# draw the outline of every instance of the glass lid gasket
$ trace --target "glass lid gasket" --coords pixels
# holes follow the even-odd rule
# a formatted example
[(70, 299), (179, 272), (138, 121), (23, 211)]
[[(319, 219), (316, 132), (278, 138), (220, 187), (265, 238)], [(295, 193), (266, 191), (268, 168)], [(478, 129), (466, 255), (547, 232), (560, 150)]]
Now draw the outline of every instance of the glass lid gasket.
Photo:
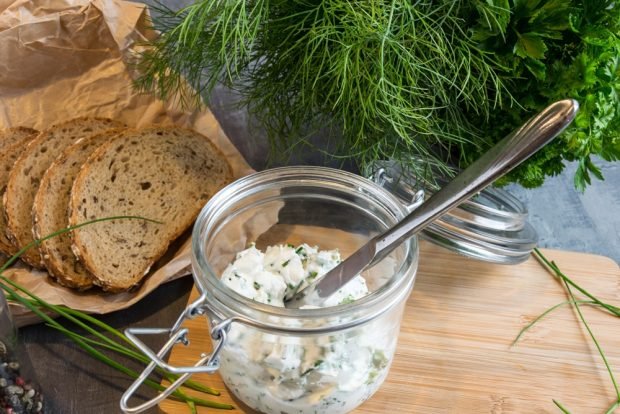
[(465, 256), (484, 261), (501, 264), (516, 264), (524, 262), (530, 255), (530, 251), (513, 251), (502, 248), (498, 246), (481, 245), (480, 243), (473, 243), (470, 241), (464, 240), (457, 235), (452, 234), (448, 231), (438, 228), (431, 232), (423, 232), (419, 237), (432, 243)]
[(436, 225), (451, 229), (453, 231), (473, 240), (480, 240), (491, 243), (505, 246), (509, 248), (524, 249), (533, 249), (536, 245), (538, 240), (538, 236), (534, 228), (526, 221), (523, 228), (517, 231), (499, 230), (486, 228), (466, 222), (460, 220), (454, 216), (450, 215), (445, 215), (435, 221)]
[(461, 242), (465, 242), (472, 245), (477, 245), (484, 248), (497, 252), (497, 253), (502, 252), (508, 255), (516, 255), (531, 252), (531, 248), (515, 246), (507, 246), (491, 242), (489, 242), (465, 236), (461, 233), (454, 231), (447, 227), (441, 226), (434, 223), (426, 227), (429, 231), (423, 234), (439, 232), (445, 237), (451, 237)]

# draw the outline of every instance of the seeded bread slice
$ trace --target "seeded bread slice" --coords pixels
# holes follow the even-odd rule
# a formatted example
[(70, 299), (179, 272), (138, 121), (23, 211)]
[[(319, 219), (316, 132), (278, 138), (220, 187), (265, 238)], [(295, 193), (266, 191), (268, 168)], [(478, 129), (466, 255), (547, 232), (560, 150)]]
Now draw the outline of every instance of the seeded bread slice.
[(139, 219), (122, 219), (100, 222), (82, 227), (73, 231), (73, 242), (74, 252), (96, 279), (95, 283), (107, 291), (116, 292), (130, 289), (141, 281), (155, 261), (163, 255), (171, 242), (190, 226), (200, 210), (211, 196), (219, 189), (232, 180), (231, 168), (221, 152), (205, 137), (193, 131), (179, 128), (152, 127), (147, 129), (127, 131), (100, 147), (84, 164), (73, 185), (70, 204), (70, 225), (76, 225), (92, 219), (123, 215), (141, 216), (161, 222), (155, 223)]
[[(10, 172), (16, 160), (23, 151), (27, 144), (35, 138), (37, 133), (35, 130), (24, 128), (13, 128), (10, 130), (5, 131), (1, 134), (0, 141), (0, 194), (4, 195), (8, 181)], [(14, 249), (12, 244), (6, 235), (7, 224), (4, 209), (4, 205), (0, 202), (0, 252), (9, 256)], [(4, 262), (1, 257), (0, 262)]]
[(26, 143), (32, 140), (38, 131), (30, 128), (22, 127), (15, 127), (0, 131), (0, 153), (4, 153), (5, 149), (17, 143)]
[[(100, 146), (124, 130), (114, 129), (82, 139), (65, 149), (61, 155), (52, 163), (43, 176), (40, 187), (36, 194), (33, 208), (34, 234), (37, 239), (53, 233), (68, 226), (68, 210), (72, 185), (81, 167), (90, 155)], [(43, 241), (39, 246), (44, 264), (50, 274), (60, 285), (81, 290), (92, 288), (94, 277), (82, 265), (76, 258), (71, 249), (71, 239), (68, 232)]]
[[(42, 132), (32, 141), (28, 145), (15, 163), (10, 173), (6, 191), (4, 197), (4, 203), (7, 219), (7, 235), (15, 247), (10, 253), (14, 254), (17, 250), (25, 246), (33, 241), (32, 226), (32, 209), (36, 192), (43, 174), (59, 154), (68, 146), (77, 140), (111, 128), (123, 126), (117, 122), (108, 119), (86, 118), (78, 118), (52, 127)], [(43, 268), (39, 250), (35, 246), (21, 256), (22, 260), (35, 267)]]

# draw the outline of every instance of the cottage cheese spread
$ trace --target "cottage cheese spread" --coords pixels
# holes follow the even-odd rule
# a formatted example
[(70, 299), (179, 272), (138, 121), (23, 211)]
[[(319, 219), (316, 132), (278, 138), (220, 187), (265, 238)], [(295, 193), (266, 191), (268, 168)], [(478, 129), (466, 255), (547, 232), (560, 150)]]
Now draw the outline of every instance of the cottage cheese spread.
[[(372, 324), (335, 334), (315, 336), (288, 336), (271, 334), (240, 324), (233, 324), (226, 344), (221, 353), (221, 372), (227, 386), (250, 407), (266, 413), (340, 413), (350, 411), (373, 394), (385, 378), (395, 345), (395, 338), (384, 333), (387, 328)], [(264, 253), (252, 246), (237, 254), (236, 260), (227, 267), (221, 278), (223, 283), (238, 293), (261, 303), (282, 307), (285, 296), (298, 290), (311, 280), (327, 272), (341, 261), (338, 250), (324, 251), (305, 244), (299, 246), (281, 245), (268, 247)], [(333, 306), (354, 301), (369, 293), (364, 277), (358, 276), (324, 302), (323, 307)]]

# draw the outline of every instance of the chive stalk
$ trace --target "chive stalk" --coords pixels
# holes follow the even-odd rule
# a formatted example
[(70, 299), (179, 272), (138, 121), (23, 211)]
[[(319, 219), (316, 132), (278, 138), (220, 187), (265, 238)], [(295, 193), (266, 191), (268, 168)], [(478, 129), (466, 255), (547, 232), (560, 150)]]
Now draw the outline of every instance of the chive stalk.
[[(620, 318), (620, 308), (602, 301), (577, 284), (565, 274), (560, 269), (556, 263), (547, 259), (537, 247), (532, 254), (538, 260), (549, 270), (552, 275), (560, 280), (570, 299), (558, 304), (548, 309), (521, 330), (513, 342), (511, 346), (514, 346), (524, 333), (548, 314), (561, 307), (568, 304), (573, 306), (580, 320), (585, 327), (590, 337), (594, 343), (610, 377), (616, 396), (616, 400), (605, 413), (610, 414), (620, 407), (620, 389), (612, 370), (603, 350), (585, 318), (581, 310), (581, 305), (591, 305), (601, 308), (615, 316)], [(570, 411), (558, 401), (553, 399), (553, 403), (565, 414), (570, 414)], [(592, 300), (577, 300), (573, 292), (573, 288), (587, 297)]]
[[(21, 256), (24, 252), (46, 240), (81, 227), (103, 221), (118, 219), (137, 219), (162, 224), (157, 221), (137, 216), (116, 216), (104, 218), (96, 219), (63, 229), (41, 238), (33, 241), (21, 249), (0, 267), (0, 287), (5, 293), (9, 300), (20, 304), (28, 309), (44, 321), (46, 325), (64, 334), (92, 357), (96, 359), (134, 379), (138, 377), (138, 373), (122, 365), (96, 348), (105, 349), (147, 364), (151, 362), (127, 337), (119, 331), (88, 314), (67, 307), (50, 304), (6, 276), (2, 273)], [(192, 413), (196, 413), (196, 406), (201, 406), (219, 409), (235, 409), (232, 405), (203, 399), (187, 395), (183, 390), (179, 389), (172, 393), (170, 399), (185, 402)], [(76, 325), (98, 339), (92, 339), (69, 330), (46, 312), (60, 316)], [(185, 381), (184, 387), (212, 395), (220, 395), (219, 391), (193, 381)], [(153, 380), (147, 379), (144, 384), (158, 391), (162, 391), (166, 388)], [(157, 371), (163, 375), (169, 382), (173, 382), (180, 376), (167, 373), (158, 367)], [(121, 342), (117, 342), (96, 330), (93, 326), (104, 330)], [(124, 345), (129, 344), (131, 348)]]

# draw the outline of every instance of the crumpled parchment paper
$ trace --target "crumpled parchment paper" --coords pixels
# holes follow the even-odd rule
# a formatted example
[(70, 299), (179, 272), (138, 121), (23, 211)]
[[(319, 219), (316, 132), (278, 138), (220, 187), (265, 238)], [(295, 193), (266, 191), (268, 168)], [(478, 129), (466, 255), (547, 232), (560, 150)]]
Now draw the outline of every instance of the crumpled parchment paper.
[[(209, 110), (187, 111), (174, 102), (162, 102), (149, 95), (137, 93), (132, 87), (132, 68), (128, 63), (144, 45), (143, 41), (156, 35), (148, 29), (147, 10), (145, 5), (119, 0), (0, 0), (0, 129), (20, 125), (42, 130), (53, 124), (81, 116), (107, 117), (125, 122), (129, 126), (138, 127), (150, 124), (173, 124), (191, 128), (207, 136), (225, 153), (237, 178), (253, 171), (228, 139)], [(81, 293), (61, 287), (49, 280), (46, 273), (25, 267), (9, 270), (5, 274), (48, 302), (92, 313), (102, 314), (129, 307), (163, 283), (190, 273), (190, 241), (188, 236), (178, 242), (175, 250), (166, 254), (170, 259), (154, 268), (139, 289), (133, 292), (110, 295), (94, 291)], [(25, 308), (13, 304), (11, 309), (17, 326), (38, 322), (38, 318)]]

